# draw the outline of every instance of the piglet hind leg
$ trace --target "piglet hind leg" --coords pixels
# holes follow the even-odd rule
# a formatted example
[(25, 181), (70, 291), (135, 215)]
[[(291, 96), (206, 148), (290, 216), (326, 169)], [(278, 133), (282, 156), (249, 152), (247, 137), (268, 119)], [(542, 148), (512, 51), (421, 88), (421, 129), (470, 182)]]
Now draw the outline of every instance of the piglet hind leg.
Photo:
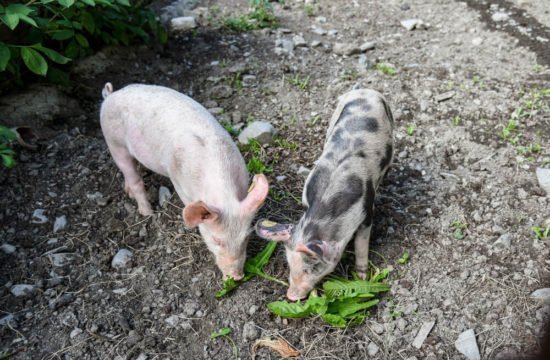
[(366, 278), (368, 270), (368, 262), (369, 244), (372, 225), (368, 225), (362, 224), (356, 232), (354, 242), (356, 265), (356, 272), (359, 277), (364, 280)]
[(147, 198), (143, 180), (139, 173), (134, 159), (126, 148), (117, 146), (109, 146), (113, 158), (116, 164), (123, 174), (124, 178), (124, 188), (130, 197), (135, 199), (138, 205), (138, 210), (141, 215), (148, 216), (153, 214), (151, 206)]

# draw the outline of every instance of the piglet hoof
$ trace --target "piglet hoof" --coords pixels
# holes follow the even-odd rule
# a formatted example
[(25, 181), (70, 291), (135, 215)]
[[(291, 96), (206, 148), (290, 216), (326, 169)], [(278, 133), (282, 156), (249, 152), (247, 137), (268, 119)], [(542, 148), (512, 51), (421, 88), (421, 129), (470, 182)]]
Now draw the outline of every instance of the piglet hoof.
[(141, 215), (145, 216), (149, 216), (153, 215), (153, 211), (150, 206), (140, 206), (139, 208), (138, 206), (138, 211)]
[(362, 280), (366, 280), (367, 276), (367, 271), (356, 270), (358, 271), (356, 272), (358, 277)]

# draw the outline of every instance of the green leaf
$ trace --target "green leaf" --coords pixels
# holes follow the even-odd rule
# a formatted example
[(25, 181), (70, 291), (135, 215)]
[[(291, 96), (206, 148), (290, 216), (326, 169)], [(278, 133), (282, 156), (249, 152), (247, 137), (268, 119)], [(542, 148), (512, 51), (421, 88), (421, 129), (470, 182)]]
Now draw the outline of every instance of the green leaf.
[(57, 0), (58, 3), (66, 8), (70, 7), (71, 6), (75, 3), (75, 0)]
[(33, 9), (29, 7), (22, 4), (9, 4), (5, 9), (6, 14), (29, 15), (27, 14), (29, 14), (34, 11), (33, 10)]
[(95, 33), (96, 26), (95, 21), (91, 13), (87, 12), (83, 12), (81, 16), (81, 22), (84, 28), (91, 34)]
[(73, 37), (74, 35), (74, 31), (71, 29), (66, 29), (58, 31), (57, 31), (52, 34), (52, 39), (61, 41), (66, 40)]
[(279, 316), (287, 318), (301, 318), (309, 316), (311, 312), (310, 306), (307, 305), (307, 302), (303, 304), (300, 302), (290, 303), (285, 300), (283, 301), (278, 301), (272, 302), (267, 305), (267, 308), (272, 312)]
[(5, 155), (3, 154), (1, 155), (3, 164), (6, 168), (11, 168), (15, 166), (15, 161), (11, 155)]
[(79, 0), (82, 2), (90, 6), (94, 6), (96, 5), (94, 0)]
[(64, 55), (72, 59), (74, 59), (79, 55), (80, 49), (78, 44), (73, 38), (69, 43), (65, 49), (65, 51)]
[(17, 139), (17, 136), (15, 132), (9, 128), (0, 125), (0, 142), (7, 142), (12, 141)]
[(35, 50), (29, 47), (22, 47), (21, 50), (21, 55), (24, 63), (33, 73), (44, 76), (46, 75), (48, 68), (47, 62), (42, 55)]
[(332, 326), (340, 328), (346, 327), (347, 323), (347, 322), (344, 318), (339, 315), (333, 314), (328, 314), (328, 313), (322, 316), (323, 320)]
[(230, 328), (223, 328), (216, 332), (211, 333), (210, 338), (211, 339), (213, 339), (222, 336), (227, 336), (232, 333)]
[(82, 47), (87, 48), (89, 47), (89, 43), (85, 36), (79, 33), (77, 33), (76, 32), (75, 37), (77, 41)]
[(398, 263), (401, 264), (406, 264), (408, 262), (409, 258), (409, 253), (406, 251), (405, 251), (402, 256), (398, 259)]
[(306, 302), (306, 306), (309, 308), (312, 313), (316, 314), (323, 315), (327, 312), (328, 308), (328, 302), (326, 296), (316, 296), (312, 290)]
[(8, 47), (4, 43), (0, 42), (0, 72), (6, 70), (9, 61), (11, 57), (11, 53)]
[(11, 14), (5, 13), (7, 14), (0, 15), (0, 20), (2, 20), (9, 29), (10, 27), (10, 30), (14, 30), (17, 26), (19, 22), (19, 16), (16, 14)]
[(247, 261), (247, 265), (255, 267), (261, 269), (266, 265), (271, 257), (277, 246), (277, 242), (273, 241), (269, 241), (267, 246), (260, 252), (255, 256)]
[(131, 6), (129, 2), (129, 0), (116, 0), (116, 2), (124, 6), (128, 6), (129, 7)]
[(225, 280), (223, 285), (223, 289), (216, 293), (215, 296), (216, 298), (220, 298), (225, 296), (229, 293), (233, 291), (237, 286), (238, 288), (239, 283), (232, 278), (228, 278), (230, 279)]
[(56, 51), (45, 47), (40, 44), (37, 44), (30, 46), (38, 50), (44, 54), (51, 60), (56, 63), (61, 64), (65, 64), (72, 60), (71, 59), (62, 55)]
[(19, 15), (20, 20), (21, 20), (35, 27), (39, 27), (38, 26), (34, 19), (33, 19), (26, 15), (21, 15), (23, 14)]
[(345, 280), (332, 280), (324, 282), (323, 288), (328, 298), (349, 298), (367, 294), (381, 292), (389, 290), (389, 285), (384, 283), (377, 283), (360, 280), (351, 281)]
[(372, 301), (361, 302), (362, 298), (350, 298), (352, 299), (337, 300), (332, 303), (328, 307), (328, 313), (337, 313), (341, 316), (345, 318), (357, 312), (371, 307), (377, 304), (379, 301), (378, 299), (370, 300)]

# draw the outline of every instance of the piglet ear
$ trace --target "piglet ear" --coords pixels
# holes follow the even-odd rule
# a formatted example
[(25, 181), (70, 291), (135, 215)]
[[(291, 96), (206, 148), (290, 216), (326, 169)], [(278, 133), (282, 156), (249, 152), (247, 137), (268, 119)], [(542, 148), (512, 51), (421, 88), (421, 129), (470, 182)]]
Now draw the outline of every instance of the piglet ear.
[(248, 193), (247, 197), (241, 202), (241, 206), (242, 212), (246, 215), (256, 212), (260, 208), (268, 194), (269, 186), (268, 181), (265, 175), (261, 174), (254, 175), (253, 181)]
[(313, 258), (322, 259), (332, 256), (333, 250), (331, 246), (325, 242), (318, 240), (313, 240), (306, 243), (300, 243), (296, 245), (295, 250)]
[(280, 224), (264, 219), (257, 221), (255, 228), (257, 235), (264, 239), (277, 241), (287, 243), (290, 241), (294, 227), (294, 224)]
[(218, 211), (208, 207), (204, 202), (200, 201), (196, 201), (189, 204), (184, 208), (183, 213), (183, 217), (186, 227), (193, 228), (197, 226), (202, 223), (211, 223), (217, 220), (220, 215)]

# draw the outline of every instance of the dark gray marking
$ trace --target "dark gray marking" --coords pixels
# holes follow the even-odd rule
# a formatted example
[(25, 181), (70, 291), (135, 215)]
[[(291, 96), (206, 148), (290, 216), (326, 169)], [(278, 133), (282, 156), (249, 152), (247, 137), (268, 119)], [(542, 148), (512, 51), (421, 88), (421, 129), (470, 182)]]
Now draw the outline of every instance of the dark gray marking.
[(198, 142), (200, 146), (205, 147), (205, 142), (203, 138), (195, 134), (193, 136), (197, 142)]
[(363, 148), (366, 144), (365, 140), (361, 139), (362, 138), (358, 138), (354, 140), (353, 148)]
[(318, 225), (312, 222), (310, 222), (304, 229), (303, 233), (305, 239), (320, 239), (320, 229)]
[(389, 106), (385, 100), (381, 98), (381, 101), (384, 107), (386, 115), (391, 123), (393, 126), (394, 120), (392, 113), (392, 112)]
[(360, 200), (363, 194), (363, 180), (354, 174), (346, 179), (344, 186), (344, 190), (335, 194), (333, 197), (326, 202), (321, 203), (317, 213), (317, 218), (328, 219), (336, 219), (347, 211), (356, 203)]
[(344, 145), (344, 141), (342, 137), (343, 131), (344, 130), (340, 128), (333, 132), (333, 133), (331, 137), (331, 143), (337, 148), (341, 147)]
[(366, 215), (365, 219), (363, 223), (366, 227), (372, 225), (374, 212), (374, 204), (375, 190), (372, 179), (368, 179), (370, 180), (367, 180), (366, 189), (366, 195), (364, 201), (364, 210), (366, 214)]
[(325, 190), (328, 185), (330, 179), (330, 175), (328, 171), (325, 167), (320, 166), (316, 166), (314, 169), (310, 179), (309, 180), (306, 189), (306, 198), (310, 207), (314, 203), (316, 199), (320, 199)]
[(366, 131), (371, 132), (377, 132), (379, 127), (377, 119), (373, 117), (355, 117), (348, 120), (345, 125), (345, 129), (352, 134), (358, 132)]
[(323, 251), (320, 245), (322, 241), (314, 240), (309, 242), (306, 245), (309, 249), (315, 253), (320, 257), (322, 258), (323, 256)]
[(387, 168), (391, 162), (392, 159), (393, 147), (391, 143), (387, 143), (386, 145), (384, 157), (381, 158), (379, 166), (381, 171)]
[(368, 103), (366, 99), (358, 98), (351, 101), (345, 105), (342, 111), (340, 116), (336, 122), (336, 124), (344, 117), (354, 116), (360, 113), (364, 113), (365, 114), (369, 112), (372, 108), (370, 104)]
[(360, 151), (356, 153), (357, 156), (362, 158), (366, 158), (366, 153), (364, 151)]
[(325, 158), (329, 160), (332, 160), (334, 158), (334, 154), (333, 152), (329, 152), (323, 156), (325, 157)]

